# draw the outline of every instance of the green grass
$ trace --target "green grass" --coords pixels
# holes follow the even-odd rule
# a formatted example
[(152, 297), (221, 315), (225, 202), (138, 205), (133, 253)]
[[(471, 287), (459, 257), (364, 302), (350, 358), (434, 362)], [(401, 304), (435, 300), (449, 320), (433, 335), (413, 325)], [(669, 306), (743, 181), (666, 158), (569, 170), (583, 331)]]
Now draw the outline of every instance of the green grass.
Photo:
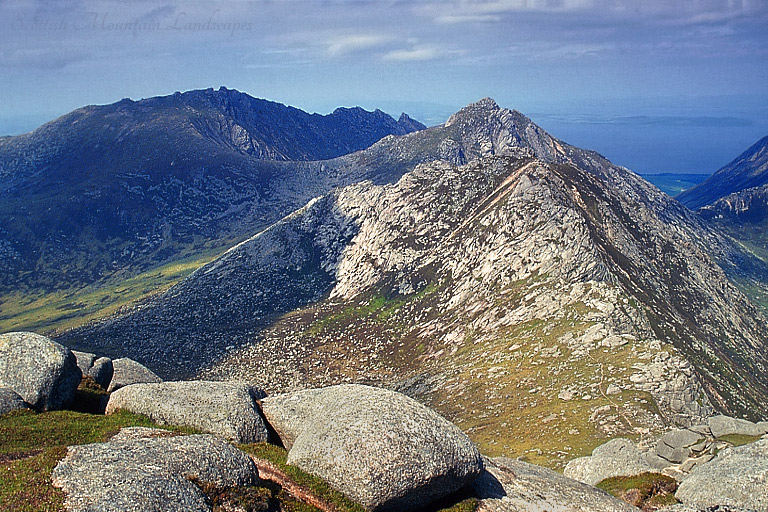
[(719, 441), (723, 441), (731, 444), (734, 446), (740, 446), (752, 443), (760, 440), (763, 436), (753, 436), (741, 434), (728, 434), (718, 438)]
[[(156, 426), (147, 417), (121, 412), (108, 416), (94, 415), (70, 411), (57, 411), (38, 414), (30, 411), (16, 411), (0, 417), (0, 500), (4, 512), (49, 512), (63, 509), (64, 493), (52, 486), (50, 475), (56, 465), (66, 454), (66, 446), (84, 444), (104, 441), (126, 426)], [(189, 429), (168, 428), (185, 434)]]
[(240, 445), (240, 449), (259, 458), (270, 461), (277, 466), (298, 484), (307, 487), (320, 499), (337, 507), (338, 512), (364, 512), (363, 507), (349, 499), (341, 493), (335, 490), (323, 480), (313, 475), (308, 474), (296, 467), (286, 464), (287, 454), (286, 450), (280, 447), (264, 443), (256, 443), (258, 444)]
[(123, 308), (137, 304), (154, 295), (165, 291), (200, 267), (216, 258), (224, 249), (216, 248), (162, 266), (123, 280), (118, 277), (77, 290), (59, 291), (48, 293), (39, 292), (15, 293), (0, 297), (0, 332), (29, 331), (51, 334), (86, 324), (90, 322), (110, 315)]
[[(66, 456), (68, 446), (106, 441), (125, 426), (159, 427), (148, 418), (121, 410), (108, 416), (70, 411), (59, 411), (40, 413), (24, 410), (0, 416), (0, 508), (4, 512), (63, 512), (64, 493), (53, 486), (50, 476), (57, 463)], [(195, 482), (206, 494), (215, 506), (214, 511), (221, 510), (221, 504), (236, 503), (251, 511), (318, 512), (316, 508), (294, 498), (276, 484), (266, 481), (255, 487), (220, 488), (204, 482)], [(338, 512), (364, 512), (362, 507), (334, 489), (323, 480), (286, 463), (287, 453), (282, 447), (266, 444), (239, 445), (242, 450), (273, 463), (298, 484), (307, 488), (320, 499), (335, 506)], [(477, 499), (464, 496), (440, 505), (439, 512), (471, 512), (476, 509)], [(191, 434), (197, 431), (183, 427), (161, 427), (182, 434)], [(97, 394), (99, 390), (85, 384), (79, 390)]]
[(612, 477), (597, 484), (597, 487), (611, 494), (644, 511), (654, 511), (666, 506), (678, 503), (674, 495), (677, 488), (677, 482), (669, 476), (655, 473), (645, 473), (635, 476)]

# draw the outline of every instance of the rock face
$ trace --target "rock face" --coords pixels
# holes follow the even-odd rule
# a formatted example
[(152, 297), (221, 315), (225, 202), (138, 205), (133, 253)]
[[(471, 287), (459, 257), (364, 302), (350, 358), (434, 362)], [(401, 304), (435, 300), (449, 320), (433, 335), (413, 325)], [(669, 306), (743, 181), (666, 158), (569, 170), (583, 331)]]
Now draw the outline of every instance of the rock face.
[(478, 512), (519, 512), (542, 511), (575, 512), (637, 512), (636, 508), (596, 488), (566, 477), (554, 471), (520, 461), (506, 458), (485, 459), (486, 471), (472, 485), (481, 501)]
[(318, 476), (369, 510), (384, 511), (419, 510), (429, 503), (457, 490), (479, 475), (482, 469), (482, 460), (476, 447), (459, 429), (428, 408), (401, 394), (387, 390), (359, 385), (340, 385), (327, 388), (310, 390), (287, 395), (266, 397), (262, 402), (262, 408), (268, 421), (290, 447), (287, 462)]
[(43, 336), (27, 332), (18, 332), (0, 335), (0, 386), (12, 389), (36, 410), (43, 411), (60, 409), (71, 402), (81, 379), (81, 373), (77, 365), (76, 359), (69, 349)]
[(616, 438), (598, 447), (593, 451), (591, 456), (575, 459), (569, 462), (564, 471), (565, 476), (590, 485), (595, 485), (604, 479), (616, 476), (631, 476), (654, 471), (633, 442), (628, 439)]
[(112, 361), (113, 369), (113, 375), (107, 389), (110, 393), (127, 385), (142, 383), (158, 383), (163, 381), (159, 377), (146, 367), (131, 359), (127, 358), (121, 358)]
[(23, 409), (29, 409), (29, 405), (26, 404), (21, 396), (19, 396), (16, 392), (9, 388), (0, 387), (0, 415), (13, 411)]
[(684, 504), (703, 508), (721, 505), (743, 508), (758, 511), (768, 510), (768, 438), (750, 444), (721, 451), (714, 460), (694, 470), (680, 485), (675, 496)]
[(114, 440), (104, 443), (69, 447), (67, 456), (53, 469), (53, 483), (66, 493), (66, 508), (73, 512), (99, 511), (108, 512), (124, 512), (130, 510), (150, 510), (158, 512), (211, 512), (211, 507), (201, 490), (187, 478), (191, 477), (223, 486), (251, 485), (259, 483), (257, 468), (248, 456), (218, 437), (207, 435), (152, 437), (123, 440)]
[(77, 359), (77, 363), (83, 375), (87, 375), (93, 378), (95, 382), (105, 389), (108, 388), (113, 376), (113, 368), (112, 359), (105, 357), (98, 357), (94, 354), (77, 351), (72, 351)]
[(241, 443), (266, 442), (269, 434), (254, 400), (264, 397), (262, 392), (247, 384), (198, 381), (186, 381), (128, 385), (112, 392), (105, 412), (109, 414), (119, 409), (125, 409), (135, 413), (142, 414), (161, 424), (170, 424), (187, 426)]

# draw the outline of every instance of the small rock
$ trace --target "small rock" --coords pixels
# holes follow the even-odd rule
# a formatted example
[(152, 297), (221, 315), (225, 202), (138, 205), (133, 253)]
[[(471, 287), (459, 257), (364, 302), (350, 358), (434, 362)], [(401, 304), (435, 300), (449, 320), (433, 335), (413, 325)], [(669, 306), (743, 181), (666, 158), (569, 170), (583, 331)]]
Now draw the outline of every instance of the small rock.
[(703, 441), (703, 436), (696, 432), (686, 429), (675, 429), (664, 434), (659, 441), (664, 443), (668, 446), (674, 448), (689, 448)]
[(107, 390), (109, 393), (128, 385), (142, 383), (159, 383), (163, 380), (147, 368), (134, 360), (127, 358), (120, 358), (112, 361), (113, 365), (113, 376)]
[(606, 392), (607, 395), (613, 395), (621, 393), (621, 388), (614, 383), (612, 383), (607, 387)]
[(662, 471), (667, 468), (672, 464), (667, 460), (660, 457), (653, 451), (649, 451), (644, 454), (644, 458), (649, 465), (657, 472)]
[(720, 415), (714, 416), (708, 419), (708, 424), (714, 437), (719, 438), (726, 435), (738, 434), (752, 436), (759, 436), (765, 433), (760, 426), (747, 420)]
[(72, 352), (75, 357), (77, 361), (77, 364), (81, 371), (83, 375), (87, 375), (94, 362), (96, 359), (96, 355), (92, 353), (88, 353), (79, 351), (73, 351)]
[(0, 387), (0, 415), (8, 413), (12, 411), (24, 409), (30, 409), (29, 405), (24, 402), (23, 398), (10, 388), (6, 388)]

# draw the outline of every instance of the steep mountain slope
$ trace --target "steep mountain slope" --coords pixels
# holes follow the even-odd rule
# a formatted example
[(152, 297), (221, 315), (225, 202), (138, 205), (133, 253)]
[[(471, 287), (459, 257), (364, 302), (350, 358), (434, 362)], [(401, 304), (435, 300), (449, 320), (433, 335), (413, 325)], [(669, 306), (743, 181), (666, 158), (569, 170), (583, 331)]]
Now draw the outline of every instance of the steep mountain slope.
[(750, 245), (763, 260), (768, 261), (768, 184), (761, 186), (742, 190), (726, 196), (701, 208), (698, 213), (708, 221), (722, 228), (735, 238)]
[(485, 99), (460, 111), (442, 126), (401, 137), (387, 137), (369, 149), (344, 158), (343, 165), (363, 167), (368, 161), (394, 170), (420, 158), (425, 162), (393, 184), (358, 183), (321, 197), (233, 249), (142, 308), (62, 337), (66, 344), (129, 354), (167, 376), (191, 375), (252, 380), (272, 391), (344, 381), (387, 383), (421, 398), (462, 426), (488, 453), (515, 453), (552, 464), (588, 452), (602, 439), (617, 435), (643, 436), (668, 424), (691, 424), (717, 409), (756, 416), (768, 412), (766, 321), (730, 282), (716, 260), (731, 268), (742, 254), (694, 214), (629, 171), (614, 166), (599, 155), (560, 143), (520, 114)]
[(768, 185), (768, 137), (764, 137), (730, 163), (716, 172), (702, 183), (680, 194), (677, 199), (690, 208), (695, 210), (714, 203), (720, 199), (743, 190)]
[[(338, 109), (325, 117), (221, 88), (137, 101), (125, 100), (112, 105), (83, 107), (25, 135), (0, 139), (0, 292), (24, 286), (49, 290), (87, 284), (121, 269), (131, 275), (212, 245), (219, 248), (269, 225), (318, 194), (326, 193), (333, 186), (349, 183), (344, 175), (306, 175), (295, 161), (329, 159), (368, 147), (386, 135), (404, 134), (424, 127), (403, 114), (398, 122), (382, 111), (368, 112), (360, 108)], [(275, 180), (291, 180), (290, 195), (275, 187)]]
[[(724, 232), (736, 241), (752, 254), (768, 263), (768, 136), (754, 145), (703, 183), (677, 197), (685, 204), (692, 208), (698, 208), (698, 213), (711, 225)], [(753, 301), (762, 307), (764, 312), (768, 312), (768, 274), (746, 268), (742, 275), (736, 277), (737, 282)]]

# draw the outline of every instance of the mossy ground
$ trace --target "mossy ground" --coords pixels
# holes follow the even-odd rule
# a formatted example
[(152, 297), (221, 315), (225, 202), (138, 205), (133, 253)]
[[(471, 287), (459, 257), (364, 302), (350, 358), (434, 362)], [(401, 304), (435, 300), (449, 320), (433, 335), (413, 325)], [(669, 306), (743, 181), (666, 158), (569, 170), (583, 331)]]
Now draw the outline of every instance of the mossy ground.
[(148, 418), (124, 412), (106, 416), (69, 411), (57, 411), (38, 414), (30, 411), (19, 411), (0, 416), (0, 500), (4, 512), (47, 512), (63, 510), (64, 493), (52, 486), (50, 475), (59, 460), (66, 455), (66, 447), (70, 445), (103, 442), (125, 426), (155, 426)]
[[(568, 460), (589, 454), (595, 447), (613, 437), (620, 436), (636, 439), (640, 437), (635, 427), (645, 424), (657, 412), (654, 400), (649, 393), (627, 390), (611, 395), (606, 393), (609, 382), (629, 377), (632, 372), (631, 364), (636, 361), (636, 350), (631, 344), (617, 348), (599, 348), (580, 358), (573, 358), (568, 346), (557, 341), (566, 332), (582, 332), (591, 324), (566, 319), (556, 324), (533, 321), (516, 326), (497, 339), (475, 344), (467, 344), (452, 357), (452, 364), (461, 370), (432, 401), (432, 405), (456, 422), (480, 447), (486, 455), (520, 457), (529, 462), (561, 470)], [(572, 388), (575, 393), (572, 399), (564, 400), (557, 396), (563, 388)]]
[(723, 441), (729, 443), (734, 446), (741, 446), (755, 442), (763, 438), (760, 435), (756, 436), (745, 435), (741, 434), (728, 434), (718, 438), (719, 441)]
[(639, 475), (627, 477), (615, 477), (604, 480), (596, 485), (597, 487), (621, 499), (645, 512), (653, 512), (670, 505), (678, 503), (674, 495), (677, 488), (677, 482), (671, 477), (655, 473), (644, 473)]

